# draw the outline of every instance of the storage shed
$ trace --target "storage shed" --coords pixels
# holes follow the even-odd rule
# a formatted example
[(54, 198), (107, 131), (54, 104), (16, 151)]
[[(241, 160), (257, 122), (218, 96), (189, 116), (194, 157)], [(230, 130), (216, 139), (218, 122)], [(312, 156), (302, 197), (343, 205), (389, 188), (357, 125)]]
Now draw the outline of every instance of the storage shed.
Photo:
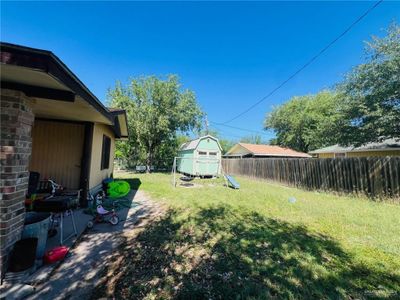
[(222, 149), (217, 138), (210, 135), (207, 135), (188, 142), (181, 145), (176, 160), (177, 171), (183, 174), (191, 176), (218, 176), (221, 172), (221, 153)]

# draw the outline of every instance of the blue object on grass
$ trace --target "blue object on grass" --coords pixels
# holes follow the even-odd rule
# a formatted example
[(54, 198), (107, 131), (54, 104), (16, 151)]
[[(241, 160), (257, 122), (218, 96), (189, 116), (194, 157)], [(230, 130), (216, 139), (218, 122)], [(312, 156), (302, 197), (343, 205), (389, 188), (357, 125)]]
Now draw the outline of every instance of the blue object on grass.
[(290, 202), (288, 203), (295, 203), (296, 202), (296, 198), (294, 197), (289, 197), (288, 201)]
[(228, 184), (229, 186), (235, 189), (239, 189), (240, 188), (240, 184), (231, 176), (229, 175), (225, 175), (226, 180), (227, 178)]

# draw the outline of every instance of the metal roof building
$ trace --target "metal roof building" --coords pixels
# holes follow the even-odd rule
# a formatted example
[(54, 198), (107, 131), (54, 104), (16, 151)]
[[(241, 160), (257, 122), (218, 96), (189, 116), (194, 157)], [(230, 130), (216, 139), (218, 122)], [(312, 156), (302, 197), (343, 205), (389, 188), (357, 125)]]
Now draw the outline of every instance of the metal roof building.
[(301, 152), (296, 151), (289, 148), (286, 148), (274, 145), (253, 144), (243, 143), (238, 143), (231, 148), (224, 156), (226, 158), (237, 158), (260, 157), (272, 157), (303, 158), (310, 158), (311, 155)]
[(323, 158), (346, 157), (369, 157), (373, 156), (377, 157), (386, 156), (400, 156), (400, 140), (393, 139), (387, 139), (381, 142), (374, 142), (368, 143), (358, 147), (350, 146), (345, 147), (338, 144), (323, 148), (308, 152), (315, 157)]
[(222, 149), (217, 138), (210, 135), (207, 135), (182, 144), (178, 152), (177, 163), (177, 172), (191, 176), (218, 176), (221, 172), (221, 151)]

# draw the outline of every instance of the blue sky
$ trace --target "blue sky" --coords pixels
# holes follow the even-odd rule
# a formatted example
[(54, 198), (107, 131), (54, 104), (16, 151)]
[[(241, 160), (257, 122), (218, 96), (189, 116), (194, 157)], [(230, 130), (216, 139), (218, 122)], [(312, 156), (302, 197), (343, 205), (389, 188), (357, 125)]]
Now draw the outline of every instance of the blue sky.
[[(113, 86), (116, 80), (127, 81), (129, 77), (154, 74), (158, 75), (178, 74), (184, 86), (194, 91), (202, 108), (213, 122), (225, 122), (264, 96), (320, 50), (370, 7), (374, 2), (190, 2), (183, 3), (151, 2), (142, 3), (128, 2), (1, 2), (1, 41), (14, 43), (49, 50), (56, 54), (92, 91), (103, 102), (106, 98), (107, 89)], [(353, 66), (364, 61), (363, 41), (368, 40), (371, 35), (383, 35), (383, 30), (394, 20), (400, 21), (400, 2), (383, 2), (344, 37), (308, 68), (273, 96), (253, 110), (228, 125), (261, 131), (265, 115), (275, 105), (279, 105), (293, 96), (317, 92), (322, 89), (332, 87)], [(230, 128), (219, 127), (223, 136), (234, 139), (250, 133)], [(266, 133), (264, 139), (272, 137), (273, 133)]]

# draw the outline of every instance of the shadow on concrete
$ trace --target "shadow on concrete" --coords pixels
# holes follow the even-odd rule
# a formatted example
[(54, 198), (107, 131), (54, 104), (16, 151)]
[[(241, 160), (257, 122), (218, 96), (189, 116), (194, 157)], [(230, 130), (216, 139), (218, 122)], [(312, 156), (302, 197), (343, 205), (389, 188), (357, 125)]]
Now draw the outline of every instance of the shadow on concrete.
[[(97, 224), (91, 229), (86, 230), (68, 256), (58, 268), (51, 270), (48, 278), (37, 286), (37, 292), (26, 299), (87, 299), (90, 295), (102, 270), (106, 267), (119, 245), (126, 241), (126, 234), (130, 233), (131, 229), (135, 229), (138, 223), (143, 219), (150, 218), (150, 214), (156, 210), (152, 202), (148, 200), (144, 193), (140, 193), (136, 190), (131, 190), (125, 200), (129, 207), (125, 206), (118, 211), (121, 221), (118, 225), (114, 226), (108, 223), (103, 223)], [(140, 181), (133, 180), (131, 184), (136, 187), (140, 187)]]
[(129, 183), (132, 190), (139, 190), (141, 184), (141, 180), (138, 178), (133, 178), (125, 179), (127, 178), (122, 179), (118, 179), (118, 178), (115, 180), (123, 180), (128, 182)]
[[(136, 194), (137, 190), (139, 190), (141, 183), (140, 179), (136, 178), (128, 179), (118, 179), (118, 178), (114, 180), (122, 180), (126, 181), (130, 184), (131, 190), (127, 196), (113, 200), (109, 199), (105, 200), (105, 204), (106, 208), (111, 209), (112, 207), (111, 203), (114, 202), (116, 203), (116, 207), (117, 213), (120, 219), (120, 223), (113, 229), (111, 228), (110, 230), (114, 230), (116, 229), (121, 230), (122, 229), (127, 218), (130, 207), (135, 207), (135, 204), (133, 200)], [(73, 211), (75, 222), (76, 228), (78, 233), (77, 236), (74, 236), (64, 242), (64, 246), (70, 247), (74, 244), (77, 238), (86, 230), (87, 223), (94, 218), (91, 214), (85, 213), (86, 209), (77, 209)], [(56, 235), (48, 239), (46, 246), (46, 252), (52, 249), (55, 247), (60, 245), (60, 227), (58, 226)], [(72, 215), (64, 216), (64, 237), (70, 236), (73, 232), (72, 219)], [(111, 226), (109, 223), (105, 223), (108, 227)], [(100, 226), (105, 230), (108, 228)], [(95, 225), (101, 225), (100, 223)]]
[[(99, 261), (112, 253), (111, 249), (117, 245), (121, 241), (118, 234), (127, 228), (133, 228), (137, 219), (142, 217), (149, 211), (146, 207), (138, 203), (135, 199), (141, 183), (139, 179), (126, 180), (131, 184), (131, 190), (127, 196), (114, 200), (118, 202), (117, 209), (117, 213), (121, 221), (114, 226), (107, 222), (103, 223), (96, 223), (92, 229), (87, 229), (87, 225), (88, 221), (92, 220), (93, 216), (84, 212), (84, 209), (80, 209), (74, 210), (75, 222), (78, 233), (78, 236), (67, 240), (64, 245), (72, 249), (68, 255), (68, 257), (62, 264), (62, 268), (68, 268), (69, 265), (74, 266), (78, 265), (80, 267), (75, 267), (66, 274), (62, 273), (65, 278), (65, 282), (81, 273), (86, 271), (90, 274), (91, 265), (93, 264), (93, 260), (98, 260), (90, 255), (99, 255)], [(52, 280), (54, 281), (54, 288), (50, 281), (46, 286), (49, 292), (55, 289), (62, 289), (63, 282), (58, 283), (57, 280), (59, 264), (51, 264), (40, 268), (28, 278), (28, 283), (36, 284), (44, 282), (54, 273)], [(47, 252), (60, 244), (59, 235), (60, 228), (58, 227), (56, 236), (48, 239), (46, 247)], [(72, 233), (73, 229), (70, 216), (64, 218), (64, 235), (66, 236)], [(78, 252), (75, 250), (79, 248)]]
[[(89, 234), (94, 234), (97, 232), (121, 232), (126, 226), (130, 226), (126, 223), (129, 219), (129, 214), (131, 210), (139, 206), (139, 204), (134, 201), (136, 195), (141, 185), (141, 181), (137, 178), (123, 179), (115, 178), (116, 181), (123, 180), (129, 183), (131, 188), (130, 192), (125, 196), (120, 198), (114, 199), (109, 198), (105, 199), (103, 205), (106, 209), (111, 210), (112, 208), (112, 204), (113, 202), (120, 222), (116, 225), (112, 225), (107, 221), (109, 217), (105, 217), (106, 222), (102, 223), (95, 223), (94, 227), (86, 232)], [(141, 214), (141, 210), (139, 207), (138, 211), (135, 211), (135, 215)], [(143, 213), (147, 213), (144, 210)]]

